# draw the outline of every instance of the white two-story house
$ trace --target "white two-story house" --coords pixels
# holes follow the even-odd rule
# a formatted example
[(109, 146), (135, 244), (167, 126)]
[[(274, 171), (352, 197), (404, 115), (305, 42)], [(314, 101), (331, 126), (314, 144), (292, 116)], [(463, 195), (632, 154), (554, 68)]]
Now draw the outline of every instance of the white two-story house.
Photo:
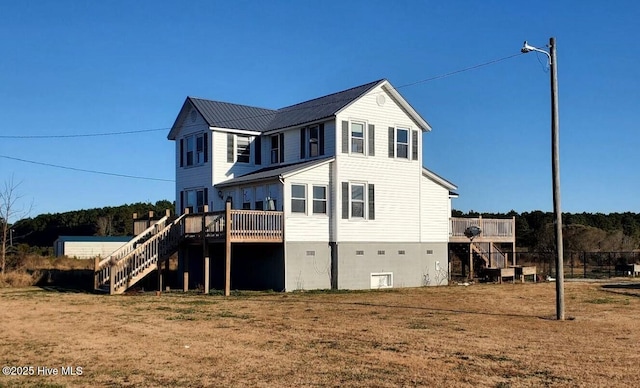
[[(176, 186), (176, 213), (197, 212), (223, 210), (227, 201), (233, 208), (283, 212), (283, 242), (279, 244), (234, 244), (232, 279), (235, 288), (269, 288), (280, 290), (339, 288), (344, 289), (362, 289), (388, 287), (406, 287), (447, 283), (449, 225), (455, 185), (425, 168), (422, 160), (423, 134), (431, 130), (429, 125), (387, 80), (380, 80), (276, 110), (187, 97), (168, 136), (175, 144)], [(215, 261), (221, 249), (210, 247), (214, 263), (210, 270), (215, 283), (220, 281), (220, 262)], [(183, 248), (181, 256), (190, 255)]]

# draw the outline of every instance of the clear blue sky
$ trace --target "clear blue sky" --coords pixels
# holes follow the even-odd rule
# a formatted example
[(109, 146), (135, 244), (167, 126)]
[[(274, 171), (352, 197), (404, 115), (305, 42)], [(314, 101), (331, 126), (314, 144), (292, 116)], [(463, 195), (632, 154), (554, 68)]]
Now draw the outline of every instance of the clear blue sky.
[[(543, 49), (552, 35), (557, 38), (559, 67), (562, 207), (568, 212), (640, 212), (640, 137), (636, 115), (640, 112), (640, 27), (640, 3), (633, 1), (102, 1), (6, 1), (0, 3), (0, 135), (67, 135), (163, 129), (130, 135), (39, 139), (0, 138), (0, 155), (83, 169), (172, 180), (174, 176), (174, 144), (165, 137), (187, 95), (268, 108), (278, 108), (382, 78), (398, 87), (518, 53), (524, 40)], [(456, 209), (492, 212), (552, 210), (550, 155), (550, 100), (549, 75), (544, 56), (531, 53), (444, 78), (398, 89), (431, 124), (434, 131), (424, 135), (424, 165), (459, 186), (460, 197), (453, 204)], [(174, 183), (124, 178), (61, 169), (0, 158), (0, 183), (14, 176), (24, 200), (34, 203), (32, 215), (163, 199), (174, 200)]]

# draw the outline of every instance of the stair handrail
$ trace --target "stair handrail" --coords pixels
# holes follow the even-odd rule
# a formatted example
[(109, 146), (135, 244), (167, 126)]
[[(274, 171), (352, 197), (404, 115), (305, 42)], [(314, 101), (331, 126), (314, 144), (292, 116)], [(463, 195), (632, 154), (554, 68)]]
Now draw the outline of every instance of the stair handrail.
[[(159, 243), (160, 237), (168, 237), (176, 225), (180, 225), (185, 215), (182, 215), (157, 232), (115, 263), (110, 264), (110, 276), (114, 273), (114, 280), (109, 279), (110, 283), (110, 294), (118, 292), (124, 286), (127, 288), (135, 283), (127, 284), (130, 281), (134, 279), (140, 270), (145, 268), (152, 264), (158, 264), (162, 258), (159, 256), (166, 254), (166, 252), (161, 252), (159, 246), (156, 246), (155, 252), (148, 256), (147, 259), (137, 263), (136, 267), (129, 270), (134, 274), (118, 274), (113, 270), (119, 267), (125, 267), (130, 260), (138, 254), (142, 253), (152, 245)], [(167, 247), (162, 247), (164, 251)], [(178, 234), (182, 235), (182, 231)]]
[[(164, 224), (169, 218), (169, 216), (165, 216), (136, 236), (131, 240), (113, 252), (104, 259), (99, 262), (96, 269), (100, 269), (102, 268), (112, 261), (117, 262), (119, 261), (129, 253), (135, 249), (134, 245), (144, 238), (150, 233), (154, 234), (158, 233), (158, 225), (160, 224), (164, 225)], [(127, 253), (121, 254), (128, 249)], [(133, 249), (129, 248), (133, 247)]]

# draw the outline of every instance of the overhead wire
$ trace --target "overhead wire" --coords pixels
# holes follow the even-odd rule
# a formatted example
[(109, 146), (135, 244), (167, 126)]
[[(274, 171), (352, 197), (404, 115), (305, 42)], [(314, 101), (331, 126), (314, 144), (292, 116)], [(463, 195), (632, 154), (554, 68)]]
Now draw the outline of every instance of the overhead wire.
[[(79, 134), (53, 135), (0, 135), (0, 139), (41, 139), (64, 138), (92, 137), (125, 135), (149, 132), (154, 132), (172, 129), (169, 127), (157, 128), (127, 131), (111, 132)], [(494, 64), (522, 55), (524, 53), (518, 52), (518, 53), (471, 66), (428, 78), (405, 84), (399, 86), (393, 87), (396, 90), (420, 84), (446, 78), (458, 74)], [(266, 117), (275, 115), (277, 111), (275, 110), (271, 113), (266, 113), (255, 115), (239, 117), (237, 118), (217, 121), (217, 124), (226, 124), (238, 121), (250, 119)], [(293, 105), (287, 112), (291, 112), (299, 110), (304, 110), (331, 104), (338, 102), (351, 100), (351, 98), (344, 98), (314, 105), (307, 105), (297, 108)], [(187, 124), (183, 127), (197, 126), (201, 124)], [(372, 95), (381, 92), (370, 92), (362, 96)]]
[(166, 182), (174, 182), (174, 180), (159, 178), (147, 177), (116, 173), (107, 172), (94, 170), (83, 169), (74, 167), (65, 166), (49, 163), (41, 162), (19, 158), (4, 155), (0, 155), (0, 158), (3, 158), (16, 161), (38, 165), (82, 172), (113, 176), (126, 178), (148, 180)]
[[(126, 135), (140, 133), (153, 132), (171, 129), (166, 127), (164, 128), (159, 128), (125, 131), (82, 134), (35, 135), (0, 135), (0, 139), (40, 139), (94, 137)], [(75, 171), (127, 178), (166, 182), (174, 182), (174, 180), (115, 173), (65, 166), (13, 157), (4, 155), (0, 155), (1, 158), (33, 164)], [(392, 87), (396, 90), (449, 77), (458, 74), (501, 62), (518, 56), (523, 54), (519, 53), (496, 59), (443, 74), (394, 87)], [(219, 121), (217, 124), (227, 123), (237, 121), (274, 115), (277, 112), (270, 113)], [(308, 105), (298, 108), (292, 108), (287, 110), (288, 112), (331, 104), (341, 101), (342, 100), (332, 100), (331, 102)], [(379, 92), (370, 92), (362, 96), (375, 94)], [(194, 126), (199, 124), (188, 125), (187, 123), (184, 127)], [(342, 101), (347, 101), (351, 99), (344, 98)]]

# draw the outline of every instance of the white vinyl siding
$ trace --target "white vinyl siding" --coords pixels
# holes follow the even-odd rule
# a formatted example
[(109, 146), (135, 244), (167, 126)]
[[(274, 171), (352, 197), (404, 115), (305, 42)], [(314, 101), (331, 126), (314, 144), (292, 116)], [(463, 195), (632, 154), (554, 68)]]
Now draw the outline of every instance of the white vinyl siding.
[[(374, 155), (364, 158), (352, 157), (348, 154), (341, 152), (336, 153), (337, 174), (336, 178), (338, 199), (334, 202), (338, 208), (338, 219), (336, 223), (337, 240), (353, 242), (363, 240), (385, 242), (420, 242), (421, 235), (420, 198), (420, 182), (422, 174), (421, 155), (418, 155), (418, 163), (408, 163), (406, 159), (388, 158), (388, 127), (409, 129), (409, 148), (411, 148), (411, 131), (420, 128), (391, 97), (379, 87), (366, 94), (339, 113), (336, 118), (338, 123), (356, 121), (360, 118), (369, 125), (375, 125)], [(362, 222), (342, 218), (342, 195), (340, 186), (342, 182), (364, 182), (375, 185), (375, 219)], [(386, 103), (381, 107), (375, 102), (378, 92), (385, 93)], [(443, 221), (446, 228), (449, 219)], [(341, 127), (336, 135), (341, 136)]]
[(428, 178), (423, 176), (421, 178), (421, 189), (422, 193), (421, 204), (421, 219), (422, 223), (421, 238), (422, 242), (441, 242), (448, 241), (449, 237), (449, 221), (451, 213), (450, 205), (449, 190)]
[[(288, 241), (304, 241), (329, 242), (329, 237), (330, 217), (323, 216), (319, 214), (312, 215), (312, 210), (308, 209), (310, 207), (309, 200), (307, 200), (307, 215), (302, 217), (300, 213), (291, 213), (291, 186), (305, 182), (309, 192), (314, 186), (320, 186), (329, 187), (330, 181), (331, 167), (332, 163), (326, 163), (285, 179), (285, 199), (288, 208), (285, 212), (285, 239)], [(327, 214), (331, 214), (332, 208), (332, 202), (327, 200)], [(306, 199), (312, 195), (307, 192)]]

